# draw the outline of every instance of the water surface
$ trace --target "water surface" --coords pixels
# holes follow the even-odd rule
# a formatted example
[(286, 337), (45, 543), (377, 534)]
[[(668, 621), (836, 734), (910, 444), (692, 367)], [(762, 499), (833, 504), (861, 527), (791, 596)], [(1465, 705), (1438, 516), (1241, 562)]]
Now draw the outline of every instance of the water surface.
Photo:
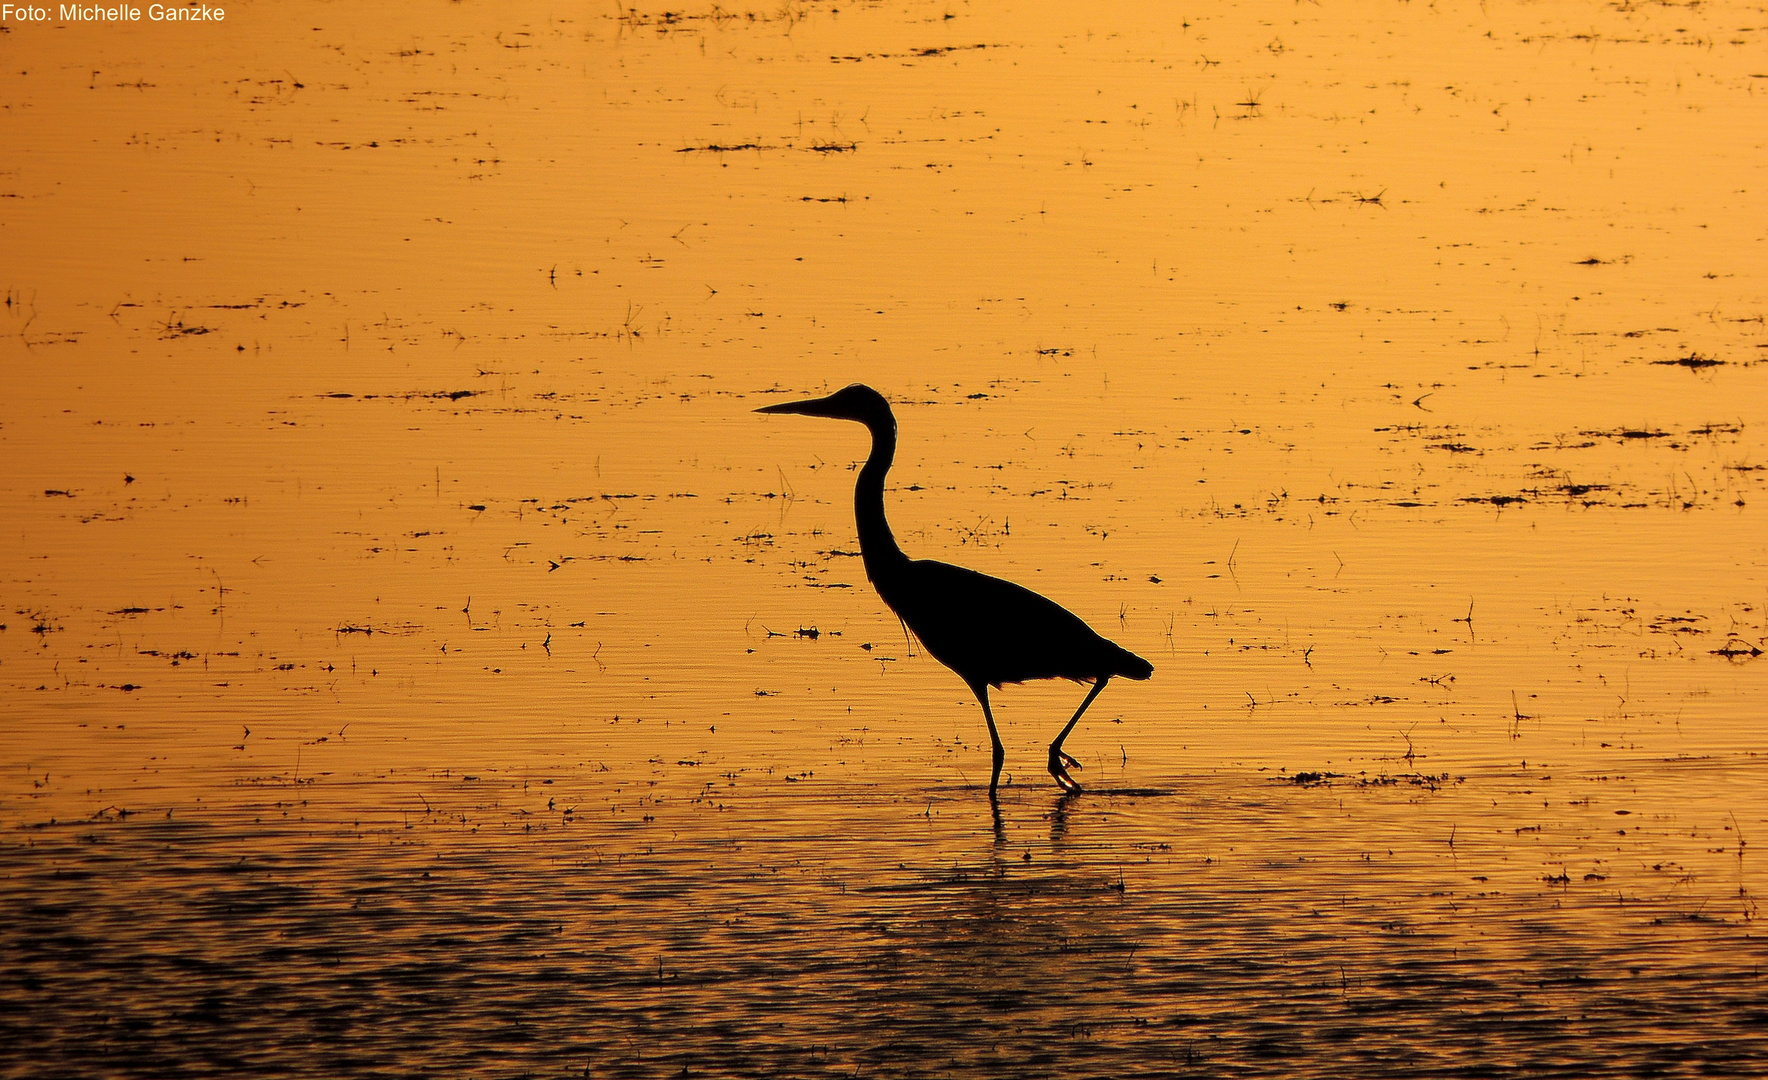
[[(561, 11), (452, 4), (395, 15), (324, 5), (241, 5), (219, 27), (8, 25), (1, 37), (0, 394), (0, 870), (7, 1074), (203, 1073), (938, 1075), (1755, 1074), (1768, 1054), (1757, 923), (1764, 802), (1765, 487), (1760, 10), (1746, 5), (1366, 5), (1269, 7), (810, 5)], [(1043, 683), (994, 695), (1009, 758), (998, 820), (986, 803), (987, 733), (964, 685), (915, 647), (863, 578), (850, 509), (863, 429), (751, 410), (859, 379), (894, 401), (902, 436), (887, 502), (903, 547), (1029, 584), (1156, 665), (1148, 684), (1112, 683), (1068, 742), (1091, 792), (1063, 800), (1039, 763), (1080, 689)]]

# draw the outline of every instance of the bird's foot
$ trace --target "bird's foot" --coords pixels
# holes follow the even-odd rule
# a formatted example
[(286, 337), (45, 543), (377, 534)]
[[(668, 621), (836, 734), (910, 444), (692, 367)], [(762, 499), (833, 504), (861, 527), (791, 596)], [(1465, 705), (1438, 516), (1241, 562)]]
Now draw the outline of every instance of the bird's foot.
[(1081, 785), (1070, 776), (1065, 767), (1065, 763), (1076, 767), (1080, 764), (1067, 755), (1058, 751), (1052, 750), (1049, 762), (1049, 771), (1060, 787), (1067, 793), (1076, 793), (1082, 790)]
[(1070, 768), (1081, 769), (1085, 766), (1079, 761), (1065, 752), (1057, 751), (1058, 756), (1063, 765)]

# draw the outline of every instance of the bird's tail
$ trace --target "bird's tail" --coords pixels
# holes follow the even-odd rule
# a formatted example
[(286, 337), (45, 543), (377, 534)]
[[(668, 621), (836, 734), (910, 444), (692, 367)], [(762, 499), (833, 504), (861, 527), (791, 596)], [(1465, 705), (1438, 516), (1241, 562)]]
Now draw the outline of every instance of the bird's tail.
[(1151, 677), (1153, 666), (1148, 661), (1129, 651), (1113, 644), (1115, 651), (1113, 661), (1116, 666), (1112, 674), (1135, 680), (1145, 680)]

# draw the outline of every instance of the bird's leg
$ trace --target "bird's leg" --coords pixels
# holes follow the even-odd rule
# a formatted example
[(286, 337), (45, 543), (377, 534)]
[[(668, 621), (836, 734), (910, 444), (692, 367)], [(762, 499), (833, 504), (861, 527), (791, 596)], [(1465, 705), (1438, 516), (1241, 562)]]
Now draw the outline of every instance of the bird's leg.
[(1109, 680), (1110, 676), (1101, 676), (1095, 682), (1092, 688), (1071, 719), (1051, 745), (1048, 766), (1049, 771), (1063, 789), (1069, 792), (1079, 792), (1082, 787), (1067, 773), (1067, 767), (1080, 767), (1080, 763), (1062, 751), (1062, 744), (1093, 700), (1097, 697)]
[(983, 710), (992, 744), (992, 772), (989, 790), (992, 798), (996, 791), (1004, 760), (1004, 748), (993, 717), (988, 698), (988, 687), (985, 682), (974, 684), (971, 687)]

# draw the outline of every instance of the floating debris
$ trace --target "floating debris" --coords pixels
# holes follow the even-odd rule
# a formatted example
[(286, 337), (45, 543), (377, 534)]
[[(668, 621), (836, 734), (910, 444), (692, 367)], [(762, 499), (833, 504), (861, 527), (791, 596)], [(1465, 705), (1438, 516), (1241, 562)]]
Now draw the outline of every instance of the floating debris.
[(779, 149), (779, 147), (748, 142), (749, 143), (725, 144), (712, 143), (700, 146), (690, 146), (678, 148), (677, 153), (692, 153), (701, 152), (720, 153), (753, 150), (757, 151)]
[(1724, 361), (1692, 351), (1688, 356), (1674, 359), (1652, 361), (1655, 366), (1679, 366), (1691, 369), (1702, 369), (1725, 365)]

